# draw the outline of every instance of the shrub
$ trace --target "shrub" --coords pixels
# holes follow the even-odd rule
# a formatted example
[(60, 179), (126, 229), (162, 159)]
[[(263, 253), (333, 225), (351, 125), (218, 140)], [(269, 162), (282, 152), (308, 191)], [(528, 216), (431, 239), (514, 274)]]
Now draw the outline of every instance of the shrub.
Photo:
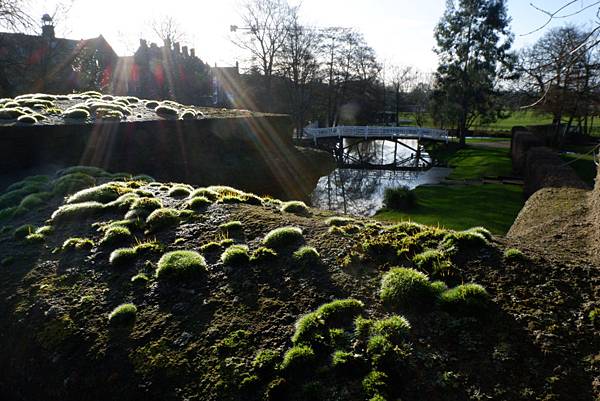
[(90, 201), (105, 203), (110, 202), (115, 200), (125, 193), (133, 191), (123, 183), (119, 182), (109, 182), (111, 183), (102, 184), (98, 186), (82, 190), (69, 197), (67, 200), (68, 204), (78, 203)]
[(176, 198), (188, 197), (189, 196), (191, 192), (190, 188), (182, 185), (176, 185), (172, 187), (171, 187), (169, 191), (168, 192), (168, 196)]
[(110, 254), (109, 259), (109, 263), (113, 265), (123, 265), (127, 263), (132, 262), (137, 257), (137, 252), (135, 248), (120, 248), (115, 250)]
[(505, 251), (503, 255), (505, 260), (509, 261), (510, 262), (524, 262), (528, 260), (527, 256), (521, 251), (519, 249), (515, 248), (510, 248), (506, 250)]
[(280, 210), (284, 212), (291, 213), (299, 215), (307, 215), (309, 214), (309, 210), (305, 203), (301, 201), (287, 201), (289, 202), (284, 202), (281, 206)]
[(363, 391), (368, 395), (366, 396), (372, 397), (383, 393), (384, 395), (387, 390), (387, 384), (388, 376), (384, 372), (378, 371), (372, 371), (363, 379), (362, 384)]
[(248, 253), (248, 247), (244, 245), (232, 245), (223, 252), (221, 256), (221, 260), (224, 264), (234, 266), (242, 266), (248, 264), (250, 257)]
[(259, 263), (268, 263), (274, 261), (278, 256), (277, 252), (269, 248), (265, 247), (260, 247), (255, 250), (252, 254), (250, 258), (250, 262)]
[(52, 214), (51, 218), (54, 223), (61, 224), (68, 221), (83, 219), (98, 215), (100, 213), (104, 210), (104, 205), (98, 202), (90, 201), (91, 202), (86, 202), (64, 205), (60, 207)]
[(296, 373), (308, 372), (316, 365), (316, 355), (311, 347), (303, 345), (291, 347), (284, 355), (283, 360), (279, 368), (284, 371)]
[(320, 255), (317, 250), (313, 247), (307, 246), (303, 246), (294, 252), (292, 257), (293, 257), (294, 262), (302, 266), (315, 265), (320, 263)]
[(372, 327), (372, 332), (376, 335), (381, 335), (393, 343), (399, 343), (410, 333), (411, 326), (407, 319), (402, 316), (395, 315), (388, 318), (375, 321)]
[(442, 307), (449, 310), (469, 314), (477, 314), (483, 312), (489, 307), (490, 297), (486, 290), (479, 284), (470, 283), (468, 284), (463, 284), (448, 290), (443, 293), (440, 299)]
[(29, 235), (35, 232), (36, 228), (36, 227), (30, 224), (25, 224), (15, 229), (13, 233), (13, 238), (17, 240), (22, 240), (24, 239)]
[(430, 274), (433, 274), (441, 276), (445, 276), (449, 275), (452, 268), (452, 263), (443, 252), (436, 250), (429, 250), (416, 255), (412, 259), (417, 268)]
[(253, 369), (258, 373), (262, 375), (270, 374), (275, 371), (281, 357), (280, 351), (267, 349), (265, 350), (260, 350), (256, 355), (252, 363)]
[(125, 227), (121, 226), (114, 226), (107, 229), (104, 234), (103, 238), (99, 242), (100, 245), (110, 245), (114, 244), (121, 243), (131, 240), (132, 235), (129, 229)]
[(132, 324), (135, 320), (137, 312), (137, 307), (133, 304), (129, 303), (125, 303), (118, 306), (109, 314), (108, 319), (110, 324), (117, 325), (125, 325)]
[(146, 220), (146, 227), (149, 232), (155, 232), (179, 224), (180, 218), (180, 213), (176, 209), (168, 208), (159, 208), (150, 213)]
[(161, 280), (166, 279), (177, 279), (192, 278), (206, 271), (207, 269), (207, 265), (203, 256), (196, 252), (192, 251), (182, 251), (174, 251), (166, 253), (160, 258), (156, 272), (156, 277)]
[(383, 276), (380, 291), (380, 296), (383, 302), (393, 307), (412, 306), (417, 306), (426, 302), (432, 299), (433, 292), (427, 275), (414, 269), (406, 268), (393, 268)]
[(384, 197), (383, 202), (385, 207), (389, 209), (396, 210), (409, 210), (415, 207), (416, 203), (416, 196), (414, 192), (404, 185), (403, 187), (393, 188), (386, 188), (384, 192)]
[(337, 217), (332, 217), (325, 220), (325, 223), (330, 226), (340, 227), (352, 224), (357, 221), (354, 219), (345, 217), (341, 217), (335, 216)]
[(186, 202), (185, 207), (192, 210), (200, 210), (207, 207), (212, 204), (211, 200), (203, 196), (195, 196), (190, 199), (190, 200)]
[(146, 274), (142, 273), (138, 273), (131, 278), (131, 283), (137, 285), (145, 285), (149, 281), (149, 277)]
[(64, 241), (61, 248), (63, 251), (72, 250), (82, 250), (86, 249), (88, 250), (94, 247), (94, 243), (93, 240), (86, 238), (72, 237)]
[(262, 242), (266, 246), (270, 248), (276, 249), (281, 249), (299, 242), (303, 240), (303, 234), (300, 228), (288, 226), (275, 229), (269, 232), (264, 238)]

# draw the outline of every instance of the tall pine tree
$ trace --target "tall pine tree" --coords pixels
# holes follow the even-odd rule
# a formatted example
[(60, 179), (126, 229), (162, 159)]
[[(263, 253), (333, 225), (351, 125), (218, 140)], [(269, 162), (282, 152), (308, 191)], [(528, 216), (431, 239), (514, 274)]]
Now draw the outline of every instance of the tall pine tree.
[(468, 129), (477, 118), (483, 122), (495, 120), (501, 111), (498, 99), (498, 82), (512, 71), (515, 60), (514, 55), (508, 52), (514, 40), (509, 28), (510, 19), (507, 14), (506, 0), (447, 0), (446, 10), (435, 30), (437, 45), (436, 52), (439, 58), (434, 95), (434, 113), (440, 121), (445, 121), (456, 125), (461, 143), (463, 146)]

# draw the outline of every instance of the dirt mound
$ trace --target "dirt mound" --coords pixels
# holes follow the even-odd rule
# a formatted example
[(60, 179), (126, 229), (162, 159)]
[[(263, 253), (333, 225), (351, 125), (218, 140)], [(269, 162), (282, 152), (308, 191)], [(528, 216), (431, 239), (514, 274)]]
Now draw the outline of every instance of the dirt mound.
[(0, 365), (5, 368), (0, 378), (0, 393), (5, 400), (55, 399), (202, 400), (360, 400), (369, 399), (462, 400), (475, 398), (496, 400), (565, 399), (592, 400), (599, 396), (597, 322), (588, 317), (597, 305), (600, 282), (590, 266), (570, 267), (529, 251), (517, 258), (503, 257), (503, 246), (482, 229), (454, 232), (407, 222), (388, 227), (367, 219), (336, 216), (297, 203), (285, 203), (225, 187), (193, 188), (184, 184), (152, 182), (151, 178), (109, 174), (98, 169), (72, 169), (57, 177), (35, 177), (13, 185), (1, 197), (0, 261), (3, 269), (0, 281)]

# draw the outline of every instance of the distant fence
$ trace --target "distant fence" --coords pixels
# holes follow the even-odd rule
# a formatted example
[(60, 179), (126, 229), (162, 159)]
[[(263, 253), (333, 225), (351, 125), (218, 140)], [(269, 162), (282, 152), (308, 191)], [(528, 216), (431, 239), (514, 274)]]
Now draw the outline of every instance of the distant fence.
[(327, 138), (362, 138), (367, 139), (371, 138), (378, 139), (425, 139), (448, 142), (448, 132), (445, 130), (426, 128), (414, 127), (394, 127), (372, 126), (337, 126), (326, 128), (304, 128), (304, 136), (315, 140)]

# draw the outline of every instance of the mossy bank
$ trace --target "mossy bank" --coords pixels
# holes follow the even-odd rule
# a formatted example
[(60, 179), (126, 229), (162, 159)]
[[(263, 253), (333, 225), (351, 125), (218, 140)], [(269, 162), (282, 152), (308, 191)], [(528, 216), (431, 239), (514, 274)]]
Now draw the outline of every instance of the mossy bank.
[(75, 167), (51, 177), (32, 177), (12, 185), (0, 198), (0, 300), (0, 367), (0, 393), (5, 400), (59, 399), (64, 400), (454, 400), (480, 399), (501, 400), (592, 400), (598, 396), (598, 282), (594, 267), (560, 265), (526, 250), (508, 252), (500, 241), (481, 228), (457, 232), (405, 222), (388, 226), (370, 220), (343, 217), (222, 186), (202, 188), (154, 181), (152, 177), (111, 174), (99, 169)]

